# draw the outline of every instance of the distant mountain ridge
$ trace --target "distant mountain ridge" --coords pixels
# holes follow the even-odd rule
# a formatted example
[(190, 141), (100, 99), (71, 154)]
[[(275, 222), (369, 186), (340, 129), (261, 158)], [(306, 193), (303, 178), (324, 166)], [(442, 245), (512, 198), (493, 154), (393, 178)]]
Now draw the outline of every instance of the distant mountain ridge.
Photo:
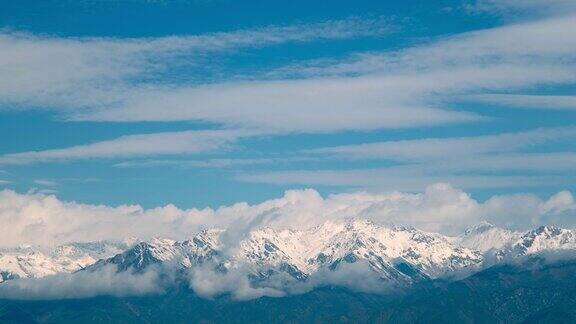
[(6, 280), (22, 278), (39, 278), (60, 273), (67, 273), (77, 271), (93, 264), (100, 259), (110, 257), (116, 254), (121, 253), (130, 247), (130, 244), (123, 242), (112, 242), (100, 241), (102, 242), (74, 243), (59, 246), (48, 252), (43, 251), (37, 247), (27, 246), (0, 249), (0, 283)]

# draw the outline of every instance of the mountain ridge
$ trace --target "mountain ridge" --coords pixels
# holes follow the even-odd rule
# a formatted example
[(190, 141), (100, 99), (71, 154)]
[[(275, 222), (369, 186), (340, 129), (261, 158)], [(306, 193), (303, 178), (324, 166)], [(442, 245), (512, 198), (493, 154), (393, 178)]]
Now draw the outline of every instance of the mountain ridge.
[(85, 269), (93, 271), (109, 264), (115, 265), (119, 271), (143, 271), (153, 264), (170, 264), (182, 270), (190, 269), (210, 263), (223, 272), (232, 271), (242, 266), (254, 280), (264, 280), (275, 275), (285, 275), (294, 280), (303, 282), (316, 273), (327, 270), (334, 271), (347, 264), (363, 262), (382, 280), (399, 285), (408, 285), (427, 280), (445, 277), (458, 276), (460, 272), (473, 273), (491, 265), (507, 260), (548, 251), (576, 251), (576, 233), (572, 230), (549, 226), (542, 226), (526, 232), (516, 232), (500, 228), (485, 222), (472, 226), (458, 237), (449, 237), (441, 234), (425, 232), (412, 227), (381, 225), (358, 217), (328, 221), (314, 227), (302, 230), (262, 228), (232, 235), (223, 229), (205, 229), (188, 239), (179, 241), (165, 238), (154, 238), (148, 241), (115, 243), (111, 242), (73, 243), (58, 247), (49, 253), (42, 253), (31, 247), (0, 250), (0, 281), (22, 278), (38, 278), (59, 273), (69, 273)]

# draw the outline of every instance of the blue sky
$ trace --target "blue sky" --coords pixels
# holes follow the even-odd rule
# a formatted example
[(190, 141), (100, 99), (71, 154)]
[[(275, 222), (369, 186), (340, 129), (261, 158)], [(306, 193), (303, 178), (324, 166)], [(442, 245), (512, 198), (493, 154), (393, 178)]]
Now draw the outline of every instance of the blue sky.
[(256, 202), (279, 196), (287, 189), (312, 187), (324, 193), (364, 190), (374, 192), (398, 190), (416, 192), (435, 182), (448, 182), (471, 193), (480, 200), (496, 194), (528, 192), (545, 197), (561, 190), (576, 190), (576, 60), (576, 4), (568, 0), (401, 1), (289, 1), (142, 1), (4, 1), (0, 13), (0, 186), (23, 192), (34, 190), (56, 194), (63, 199), (102, 204), (138, 203), (148, 207), (173, 203), (181, 207), (217, 206), (238, 201)]

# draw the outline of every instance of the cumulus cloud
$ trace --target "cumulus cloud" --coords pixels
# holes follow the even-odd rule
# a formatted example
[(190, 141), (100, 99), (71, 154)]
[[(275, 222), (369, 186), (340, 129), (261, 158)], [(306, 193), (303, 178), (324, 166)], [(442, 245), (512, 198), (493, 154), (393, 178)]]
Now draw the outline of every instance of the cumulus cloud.
[(529, 194), (520, 194), (492, 197), (483, 204), (481, 212), (486, 219), (504, 227), (520, 228), (524, 229), (541, 225), (546, 225), (550, 224), (565, 227), (574, 227), (576, 223), (576, 206), (572, 193), (564, 190), (553, 195), (547, 200), (542, 200), (537, 196)]
[(120, 297), (125, 296), (141, 295), (163, 293), (164, 287), (158, 271), (152, 267), (143, 273), (119, 272), (110, 264), (95, 271), (81, 271), (74, 273), (63, 273), (41, 278), (31, 278), (6, 281), (0, 285), (0, 298), (7, 299), (41, 300), (54, 299), (65, 299), (86, 298), (103, 295), (107, 295)]
[(52, 246), (69, 242), (86, 242), (104, 240), (120, 241), (130, 237), (148, 239), (157, 236), (181, 240), (189, 238), (202, 229), (209, 227), (231, 228), (227, 243), (231, 247), (251, 230), (264, 227), (302, 229), (317, 225), (327, 220), (355, 217), (365, 218), (381, 224), (409, 225), (427, 231), (457, 234), (469, 226), (483, 220), (514, 229), (526, 229), (541, 224), (556, 224), (570, 227), (576, 224), (576, 205), (570, 192), (564, 190), (546, 201), (529, 194), (495, 196), (485, 202), (478, 202), (468, 194), (447, 184), (438, 184), (427, 187), (423, 193), (410, 193), (394, 192), (386, 194), (375, 194), (364, 192), (331, 195), (323, 198), (316, 190), (287, 191), (283, 197), (252, 205), (240, 203), (215, 209), (193, 209), (183, 210), (171, 205), (150, 209), (144, 209), (137, 205), (111, 207), (102, 205), (91, 205), (61, 201), (54, 196), (38, 193), (19, 194), (10, 190), (0, 191), (0, 223), (9, 225), (0, 228), (0, 246), (7, 247), (25, 244)]

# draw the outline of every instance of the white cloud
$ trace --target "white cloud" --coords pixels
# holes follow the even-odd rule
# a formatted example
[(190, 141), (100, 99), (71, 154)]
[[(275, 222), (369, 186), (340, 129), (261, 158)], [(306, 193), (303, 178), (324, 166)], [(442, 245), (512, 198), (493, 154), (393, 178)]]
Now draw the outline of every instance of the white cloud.
[(477, 1), (472, 1), (465, 6), (466, 9), (473, 12), (485, 12), (505, 15), (518, 14), (545, 15), (550, 15), (565, 14), (568, 12), (574, 12), (576, 9), (576, 4), (571, 0), (475, 0)]
[[(245, 82), (153, 91), (148, 89), (135, 94), (127, 99), (123, 106), (74, 116), (73, 119), (108, 121), (158, 121), (199, 120), (268, 131), (299, 132), (330, 132), (342, 130), (362, 130), (384, 128), (399, 128), (450, 123), (476, 121), (481, 119), (477, 114), (453, 111), (427, 107), (419, 102), (409, 102), (407, 98), (424, 91), (431, 86), (425, 84), (426, 80), (419, 80), (409, 77), (398, 76), (390, 78), (376, 78), (372, 77), (251, 82)], [(455, 82), (450, 75), (444, 77), (438, 75), (438, 84)], [(169, 106), (170, 110), (158, 111), (159, 106)], [(478, 83), (483, 79), (479, 76)]]
[(576, 153), (572, 152), (552, 152), (550, 153), (520, 153), (498, 154), (486, 154), (466, 157), (461, 159), (447, 159), (443, 161), (438, 161), (434, 163), (413, 165), (414, 167), (429, 171), (457, 173), (462, 171), (475, 172), (499, 172), (503, 171), (522, 172), (529, 172), (534, 176), (539, 175), (544, 176), (548, 173), (552, 172), (558, 174), (562, 173), (568, 175), (567, 171), (573, 171), (576, 160)]
[[(1, 60), (6, 62), (9, 83), (0, 86), (0, 101), (61, 108), (65, 118), (76, 120), (149, 121), (203, 120), (230, 126), (289, 132), (325, 132), (410, 127), (482, 120), (477, 114), (440, 108), (452, 96), (478, 92), (510, 90), (544, 84), (564, 84), (576, 81), (576, 71), (571, 67), (576, 51), (576, 42), (570, 31), (576, 27), (573, 17), (557, 18), (466, 33), (398, 51), (364, 55), (356, 59), (298, 71), (309, 71), (289, 80), (268, 80), (266, 76), (250, 76), (251, 81), (241, 81), (199, 85), (173, 84), (164, 75), (161, 83), (139, 81), (155, 74), (155, 64), (172, 61), (157, 59), (166, 52), (176, 54), (188, 51), (191, 44), (210, 47), (211, 42), (176, 38), (153, 40), (90, 40), (27, 38), (3, 35), (4, 47), (11, 49)], [(255, 43), (268, 42), (278, 37), (258, 36)], [(53, 64), (51, 57), (68, 57), (58, 64)], [(371, 28), (350, 28), (361, 35)], [(231, 40), (234, 45), (238, 35), (215, 38)], [(329, 24), (340, 35), (347, 29)], [(315, 31), (313, 39), (322, 38), (325, 33)], [(287, 29), (278, 33), (290, 39), (304, 36), (286, 36)], [(308, 33), (307, 27), (298, 32)]]
[[(62, 38), (4, 31), (0, 33), (0, 102), (6, 110), (14, 105), (24, 108), (38, 107), (68, 111), (72, 110), (95, 109), (115, 105), (124, 100), (126, 91), (132, 89), (137, 79), (148, 79), (173, 66), (179, 67), (183, 65), (201, 67), (205, 66), (203, 56), (208, 53), (227, 51), (250, 47), (257, 47), (290, 42), (303, 42), (333, 39), (341, 39), (365, 36), (380, 36), (391, 31), (390, 25), (382, 19), (362, 19), (353, 18), (345, 20), (328, 21), (323, 23), (280, 26), (271, 26), (253, 29), (193, 36), (124, 39), (108, 38)], [(191, 74), (190, 79), (196, 78)]]
[(235, 268), (225, 273), (217, 270), (210, 264), (194, 268), (189, 273), (189, 284), (196, 294), (204, 298), (212, 298), (220, 295), (231, 294), (233, 298), (240, 300), (245, 300), (257, 298), (264, 296), (275, 297), (281, 297), (286, 295), (285, 291), (286, 287), (277, 287), (279, 288), (265, 286), (261, 287), (255, 287), (250, 281), (247, 269), (241, 268)]
[[(396, 52), (362, 56), (351, 62), (340, 62), (321, 67), (313, 67), (303, 80), (301, 72), (307, 70), (297, 67), (299, 79), (224, 83), (215, 85), (139, 91), (137, 90), (128, 96), (122, 105), (74, 117), (83, 119), (136, 121), (141, 120), (204, 120), (247, 127), (268, 128), (286, 131), (335, 131), (345, 129), (370, 129), (407, 127), (479, 120), (478, 115), (438, 108), (443, 100), (457, 94), (521, 88), (541, 84), (561, 84), (576, 81), (576, 72), (569, 65), (575, 59), (576, 43), (569, 31), (576, 27), (573, 17), (567, 17), (507, 26), (463, 34)], [(163, 104), (173, 107), (168, 113), (156, 108)]]
[(431, 183), (446, 181), (463, 188), (484, 188), (567, 185), (575, 179), (571, 172), (576, 164), (576, 152), (550, 149), (557, 144), (561, 145), (573, 142), (576, 138), (576, 129), (572, 127), (560, 128), (538, 129), (522, 132), (491, 135), (464, 137), (430, 138), (380, 142), (329, 147), (303, 151), (317, 157), (357, 161), (369, 160), (388, 161), (393, 165), (371, 169), (325, 170), (299, 170), (264, 172), (243, 175), (238, 178), (245, 181), (284, 184), (351, 186), (366, 188), (415, 190)]
[(11, 280), (0, 285), (0, 298), (6, 299), (41, 300), (86, 298), (103, 295), (119, 296), (127, 296), (153, 294), (163, 293), (164, 289), (160, 275), (153, 267), (140, 274), (128, 272), (118, 272), (114, 266), (106, 266), (94, 271), (81, 271), (74, 273), (62, 273), (41, 278), (34, 278)]
[(505, 133), (493, 135), (463, 137), (431, 138), (380, 142), (372, 143), (321, 148), (307, 151), (311, 153), (326, 154), (351, 159), (381, 159), (399, 161), (422, 161), (460, 159), (467, 156), (476, 156), (480, 154), (491, 154), (516, 152), (523, 149), (532, 148), (555, 142), (564, 142), (576, 139), (576, 128), (572, 127), (565, 128), (539, 129), (515, 133)]
[[(197, 296), (210, 299), (223, 295), (229, 295), (236, 300), (248, 300), (263, 297), (281, 297), (292, 294), (301, 294), (323, 286), (336, 285), (363, 292), (376, 293), (389, 292), (393, 285), (380, 279), (377, 273), (372, 270), (367, 262), (361, 261), (351, 264), (343, 264), (334, 270), (322, 270), (315, 273), (305, 282), (300, 282), (286, 274), (276, 274), (257, 284), (251, 281), (249, 268), (242, 264), (225, 272), (217, 270), (214, 264), (205, 263), (177, 275), (169, 265), (152, 265), (142, 272), (118, 271), (114, 265), (72, 273), (62, 273), (41, 278), (28, 278), (4, 282), (0, 287), (0, 298), (16, 300), (39, 300), (87, 298), (105, 295), (118, 297), (160, 294), (178, 285), (181, 279), (187, 279), (190, 287)], [(356, 280), (360, 276), (364, 280)], [(182, 274), (187, 277), (181, 278)]]
[(574, 181), (572, 177), (549, 175), (538, 176), (534, 175), (497, 175), (475, 174), (459, 174), (451, 171), (437, 170), (433, 167), (429, 168), (418, 166), (399, 166), (395, 167), (339, 170), (335, 169), (278, 171), (260, 172), (240, 175), (236, 178), (240, 181), (286, 185), (322, 186), (352, 187), (380, 191), (400, 190), (409, 191), (417, 191), (421, 188), (439, 182), (448, 182), (463, 188), (470, 189), (539, 187), (564, 185), (568, 185)]
[(528, 194), (520, 194), (504, 196), (495, 196), (491, 198), (483, 205), (482, 212), (488, 220), (496, 220), (496, 224), (511, 227), (517, 227), (521, 224), (520, 228), (532, 227), (550, 224), (567, 227), (574, 227), (576, 222), (576, 206), (572, 193), (565, 191), (561, 191), (544, 201), (534, 195)]
[(37, 179), (33, 181), (33, 183), (39, 185), (43, 186), (47, 186), (51, 187), (59, 185), (58, 184), (58, 183), (52, 180), (42, 179)]
[(464, 99), (474, 101), (506, 106), (511, 108), (526, 109), (561, 110), (576, 111), (576, 96), (533, 95), (507, 94), (482, 94), (480, 95), (470, 95), (465, 97)]
[(294, 156), (290, 157), (252, 158), (224, 158), (201, 160), (175, 159), (171, 160), (154, 160), (132, 161), (125, 161), (114, 164), (115, 167), (127, 168), (128, 167), (146, 167), (169, 166), (185, 168), (222, 168), (268, 164), (285, 164), (295, 162), (301, 162), (318, 161), (320, 158), (300, 156)]
[[(298, 65), (282, 71), (291, 76), (298, 75), (312, 76), (363, 75), (423, 73), (433, 71), (450, 71), (456, 69), (477, 69), (481, 76), (482, 68), (501, 66), (501, 73), (505, 72), (505, 67), (525, 67), (540, 72), (530, 75), (538, 80), (524, 80), (524, 82), (553, 82), (556, 77), (559, 83), (567, 81), (554, 75), (547, 75), (545, 71), (553, 72), (557, 69), (563, 67), (567, 69), (565, 76), (574, 79), (573, 63), (575, 59), (576, 42), (572, 36), (571, 30), (576, 26), (574, 15), (568, 15), (478, 30), (439, 38), (411, 47), (392, 52), (377, 52), (356, 54), (344, 60), (322, 60), (305, 65)], [(461, 75), (461, 81), (471, 82), (475, 74)], [(498, 77), (514, 79), (514, 75), (500, 75)]]
[(238, 130), (200, 130), (196, 131), (189, 131), (143, 134), (130, 135), (111, 140), (59, 149), (16, 153), (0, 156), (0, 164), (18, 164), (47, 161), (53, 161), (73, 159), (102, 158), (123, 158), (141, 156), (203, 153), (210, 152), (228, 147), (239, 138), (255, 133)]
[(415, 226), (424, 230), (455, 234), (482, 219), (514, 228), (527, 228), (540, 223), (560, 224), (573, 227), (576, 223), (575, 206), (571, 192), (561, 192), (548, 200), (543, 200), (531, 195), (495, 196), (484, 204), (472, 199), (469, 194), (445, 184), (437, 184), (428, 187), (425, 192), (416, 194), (396, 192), (385, 194), (374, 194), (363, 192), (333, 195), (323, 198), (315, 190), (288, 191), (283, 197), (252, 205), (240, 203), (215, 209), (197, 209), (181, 210), (172, 205), (146, 210), (137, 205), (112, 207), (59, 201), (55, 196), (37, 193), (19, 194), (9, 190), (0, 191), (0, 223), (11, 225), (0, 228), (0, 246), (5, 247), (29, 244), (50, 247), (69, 242), (86, 242), (104, 240), (123, 240), (129, 237), (148, 239), (157, 236), (181, 240), (189, 238), (203, 228), (216, 227), (233, 229), (227, 242), (231, 245), (241, 239), (243, 234), (253, 229), (267, 226), (275, 228), (309, 228), (330, 219), (357, 217), (369, 219), (379, 223)]
[(363, 259), (355, 263), (343, 263), (337, 269), (331, 270), (323, 269), (311, 275), (306, 282), (298, 281), (285, 274), (275, 274), (256, 285), (250, 282), (248, 270), (241, 266), (224, 273), (215, 269), (214, 265), (205, 265), (192, 269), (189, 273), (189, 284), (196, 294), (204, 298), (211, 298), (228, 294), (236, 300), (249, 300), (264, 296), (273, 297), (282, 297), (288, 295), (305, 293), (318, 287), (329, 286), (337, 286), (344, 287), (357, 291), (372, 293), (379, 293), (390, 292), (394, 287), (391, 283), (382, 280), (378, 276)]

